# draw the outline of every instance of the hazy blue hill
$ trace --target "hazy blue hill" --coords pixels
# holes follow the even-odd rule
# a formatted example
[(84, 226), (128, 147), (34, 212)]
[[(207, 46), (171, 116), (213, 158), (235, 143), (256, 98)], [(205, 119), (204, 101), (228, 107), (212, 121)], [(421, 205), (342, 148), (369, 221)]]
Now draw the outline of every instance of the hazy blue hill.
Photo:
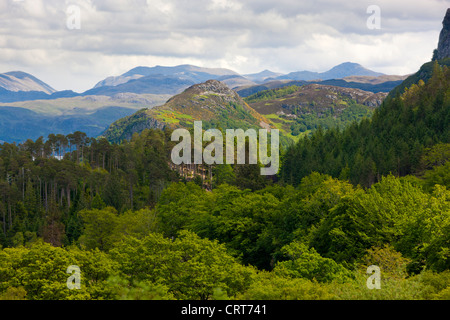
[(324, 80), (327, 79), (340, 79), (349, 76), (380, 76), (384, 74), (377, 72), (375, 72), (364, 67), (359, 64), (350, 62), (346, 62), (334, 67), (328, 71), (321, 74)]
[(359, 64), (350, 62), (346, 62), (336, 66), (329, 70), (321, 73), (317, 72), (306, 71), (292, 72), (286, 75), (279, 76), (275, 79), (307, 80), (317, 80), (340, 79), (349, 76), (379, 76), (383, 74), (365, 68)]
[(8, 142), (21, 142), (30, 139), (34, 140), (42, 136), (46, 137), (51, 133), (55, 133), (68, 134), (75, 131), (81, 131), (87, 133), (88, 136), (97, 136), (107, 128), (109, 124), (120, 118), (132, 114), (136, 110), (120, 107), (108, 107), (100, 109), (90, 114), (58, 116), (53, 116), (43, 115), (27, 109), (18, 107), (0, 107), (0, 140)]
[(375, 84), (350, 81), (346, 81), (342, 79), (328, 79), (330, 80), (318, 81), (290, 80), (284, 81), (272, 81), (261, 84), (250, 86), (244, 86), (236, 88), (235, 89), (241, 97), (247, 97), (253, 94), (266, 90), (270, 90), (294, 85), (297, 86), (301, 86), (309, 84), (316, 84), (336, 86), (344, 88), (349, 88), (358, 89), (375, 93), (384, 92), (389, 92), (404, 82), (402, 80), (392, 81), (388, 81), (380, 83)]
[(259, 82), (264, 82), (268, 80), (269, 79), (278, 77), (282, 75), (281, 73), (277, 73), (266, 69), (258, 73), (248, 74), (244, 75), (244, 77), (252, 81)]
[(131, 81), (143, 79), (141, 78), (151, 76), (161, 78), (167, 77), (191, 82), (191, 84), (200, 83), (212, 79), (217, 79), (224, 76), (238, 76), (238, 73), (228, 69), (220, 68), (204, 68), (191, 65), (179, 65), (177, 66), (160, 66), (150, 67), (140, 66), (132, 69), (117, 77), (109, 77), (96, 84), (94, 88), (97, 88), (105, 86), (117, 86)]
[(363, 83), (355, 82), (348, 82), (344, 80), (340, 79), (331, 79), (329, 80), (325, 80), (320, 82), (316, 82), (324, 85), (328, 85), (337, 86), (345, 88), (351, 88), (358, 89), (375, 93), (382, 92), (390, 92), (394, 88), (401, 84), (403, 82), (402, 80), (394, 81), (388, 81), (378, 84)]
[(112, 96), (118, 93), (126, 92), (126, 93), (149, 94), (176, 94), (195, 83), (194, 81), (186, 79), (181, 79), (177, 77), (161, 75), (151, 75), (136, 79), (114, 86), (101, 86), (86, 91), (81, 95), (101, 95)]
[(8, 103), (13, 102), (31, 100), (36, 100), (47, 99), (51, 96), (41, 91), (20, 91), (16, 92), (14, 91), (10, 91), (0, 87), (0, 102)]

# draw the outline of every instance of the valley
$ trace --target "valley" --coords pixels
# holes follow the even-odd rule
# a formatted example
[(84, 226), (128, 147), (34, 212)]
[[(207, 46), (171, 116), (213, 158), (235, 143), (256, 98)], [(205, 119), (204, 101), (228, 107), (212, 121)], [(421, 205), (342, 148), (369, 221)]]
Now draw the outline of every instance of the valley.
[[(70, 91), (58, 92), (32, 75), (22, 72), (5, 73), (0, 84), (0, 106), (5, 111), (0, 113), (0, 121), (4, 123), (0, 135), (0, 140), (22, 142), (29, 138), (33, 139), (53, 133), (67, 134), (77, 130), (85, 131), (90, 136), (100, 136), (108, 129), (108, 125), (124, 117), (131, 116), (137, 111), (164, 105), (169, 99), (190, 87), (211, 80), (217, 80), (224, 84), (244, 98), (261, 91), (281, 88), (294, 85), (302, 86), (314, 83), (333, 86), (360, 89), (373, 93), (387, 92), (400, 82), (401, 76), (388, 76), (373, 72), (353, 63), (344, 63), (325, 73), (325, 80), (307, 82), (305, 77), (289, 75), (289, 79), (282, 79), (283, 75), (266, 70), (257, 74), (241, 75), (231, 70), (219, 68), (203, 68), (191, 65), (182, 65), (171, 67), (158, 66), (152, 67), (136, 67), (119, 76), (112, 76), (98, 82), (93, 88), (81, 93)], [(17, 126), (22, 119), (30, 124), (24, 132)], [(335, 75), (344, 77), (340, 79), (329, 80), (328, 78)], [(299, 136), (295, 128), (290, 139)], [(17, 108), (17, 118), (11, 112), (12, 108)], [(286, 123), (283, 130), (290, 134)], [(165, 117), (161, 113), (158, 119)], [(275, 121), (280, 121), (275, 114)], [(327, 128), (331, 125), (323, 123)]]

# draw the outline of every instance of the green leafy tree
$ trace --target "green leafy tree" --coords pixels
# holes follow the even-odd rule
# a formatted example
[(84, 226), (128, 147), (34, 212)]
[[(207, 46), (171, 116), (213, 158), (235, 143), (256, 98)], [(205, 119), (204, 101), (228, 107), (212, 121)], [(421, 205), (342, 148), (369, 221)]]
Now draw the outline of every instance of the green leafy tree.
[(297, 242), (292, 242), (292, 243), (282, 248), (282, 252), (288, 260), (280, 261), (275, 265), (274, 272), (279, 275), (286, 277), (297, 278), (303, 278), (311, 280), (316, 280), (320, 282), (329, 282), (334, 280), (344, 282), (352, 278), (352, 274), (348, 270), (331, 259), (322, 257), (312, 248), (308, 248), (305, 244)]
[(253, 270), (242, 266), (232, 257), (227, 253), (224, 246), (207, 239), (202, 239), (188, 231), (182, 231), (174, 241), (164, 237), (160, 234), (151, 234), (141, 239), (127, 237), (110, 251), (112, 258), (120, 264), (119, 269), (124, 279), (132, 283), (141, 282), (156, 284), (161, 284), (168, 288), (168, 292), (178, 299), (208, 299), (212, 297), (216, 288), (226, 291), (228, 296), (234, 296), (239, 292), (244, 290), (250, 283)]
[(84, 210), (79, 213), (83, 222), (84, 228), (83, 234), (80, 238), (79, 242), (88, 249), (93, 249), (97, 248), (103, 251), (108, 251), (118, 239), (119, 235), (117, 232), (119, 218), (116, 209), (112, 207), (107, 207), (103, 209)]

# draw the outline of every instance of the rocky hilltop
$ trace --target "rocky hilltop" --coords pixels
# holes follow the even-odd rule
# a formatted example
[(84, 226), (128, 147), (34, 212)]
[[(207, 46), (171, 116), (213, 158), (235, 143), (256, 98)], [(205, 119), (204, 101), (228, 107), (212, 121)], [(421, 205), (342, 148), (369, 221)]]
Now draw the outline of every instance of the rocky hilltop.
[(443, 28), (440, 33), (438, 45), (435, 58), (438, 60), (441, 60), (450, 57), (450, 7), (447, 11), (443, 21)]
[(155, 107), (151, 109), (143, 109), (130, 116), (120, 119), (112, 124), (105, 132), (103, 136), (112, 142), (117, 142), (130, 139), (134, 133), (147, 129), (157, 128), (159, 129), (184, 127), (192, 130), (194, 121), (203, 121), (203, 129), (214, 128), (230, 129), (237, 128), (245, 129), (250, 128), (268, 128), (271, 122), (261, 115), (252, 108), (234, 91), (229, 88), (226, 84), (216, 80), (209, 80), (205, 82), (190, 87), (183, 92), (171, 98), (163, 105)]

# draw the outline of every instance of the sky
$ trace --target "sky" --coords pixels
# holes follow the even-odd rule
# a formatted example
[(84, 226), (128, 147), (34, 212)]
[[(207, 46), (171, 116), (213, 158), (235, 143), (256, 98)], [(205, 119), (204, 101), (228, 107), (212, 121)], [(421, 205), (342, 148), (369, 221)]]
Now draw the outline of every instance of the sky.
[(421, 65), (431, 59), (433, 51), (437, 46), (443, 18), (450, 5), (450, 0), (286, 0), (113, 0), (0, 0), (0, 73), (11, 71), (28, 72), (58, 90), (72, 90), (81, 93), (107, 77), (120, 75), (137, 66), (170, 66), (190, 64), (202, 67), (227, 68), (242, 74), (255, 73), (268, 69), (275, 72), (286, 73), (305, 70), (323, 72), (343, 62), (356, 62), (374, 71), (396, 75), (404, 75), (416, 72)]

